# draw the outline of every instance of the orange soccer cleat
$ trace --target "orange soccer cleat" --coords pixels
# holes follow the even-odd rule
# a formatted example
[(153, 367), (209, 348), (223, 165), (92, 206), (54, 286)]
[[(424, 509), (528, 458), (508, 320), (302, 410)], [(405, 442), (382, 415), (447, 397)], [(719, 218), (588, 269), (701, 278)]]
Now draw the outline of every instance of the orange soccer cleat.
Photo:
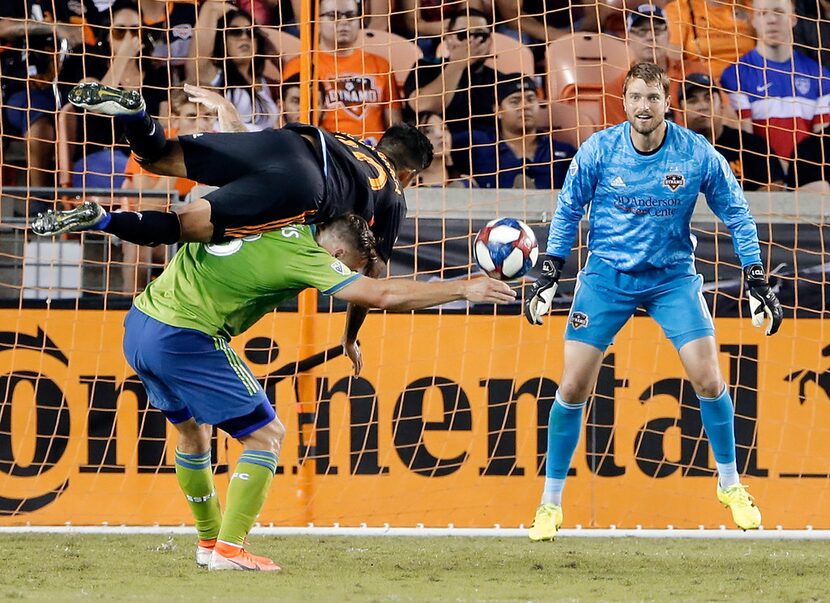
[(242, 548), (222, 542), (216, 542), (208, 564), (209, 571), (233, 570), (248, 571), (264, 571), (277, 572), (283, 569), (272, 560), (266, 557), (254, 555)]
[(216, 544), (216, 538), (205, 540), (199, 539), (196, 550), (196, 563), (198, 567), (208, 567), (210, 559)]

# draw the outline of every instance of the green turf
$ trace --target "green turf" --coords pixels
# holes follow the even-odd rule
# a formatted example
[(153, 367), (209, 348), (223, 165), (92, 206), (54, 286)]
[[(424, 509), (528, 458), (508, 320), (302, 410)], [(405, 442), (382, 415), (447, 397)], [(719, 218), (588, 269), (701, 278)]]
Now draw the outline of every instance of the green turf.
[(272, 556), (286, 567), (280, 575), (233, 572), (209, 573), (194, 566), (192, 538), (185, 536), (112, 536), (0, 535), (0, 600), (215, 601), (379, 601), (478, 601), (631, 600), (826, 601), (830, 561), (830, 542), (802, 541), (593, 539), (563, 538), (555, 543), (534, 544), (519, 538), (255, 537), (250, 540), (252, 551)]

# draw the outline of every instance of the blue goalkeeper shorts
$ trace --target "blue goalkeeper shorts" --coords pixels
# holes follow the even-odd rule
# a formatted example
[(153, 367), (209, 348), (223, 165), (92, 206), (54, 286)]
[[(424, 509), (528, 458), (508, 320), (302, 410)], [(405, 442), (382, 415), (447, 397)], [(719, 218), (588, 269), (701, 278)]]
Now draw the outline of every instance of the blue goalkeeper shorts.
[(180, 423), (194, 418), (197, 423), (217, 426), (236, 438), (243, 437), (270, 423), (277, 415), (259, 383), (242, 360), (223, 338), (211, 336), (192, 329), (174, 327), (161, 322), (133, 307), (126, 316), (123, 346), (125, 357), (143, 383), (151, 405), (161, 410), (172, 423)]
[(590, 256), (584, 268), (579, 274), (564, 339), (586, 343), (603, 351), (612, 343), (615, 336), (639, 307), (644, 309), (662, 328), (667, 337), (678, 350), (688, 342), (714, 334), (714, 325), (701, 291), (703, 277), (695, 273), (693, 263), (669, 268), (647, 270), (634, 273), (621, 272), (594, 256)]

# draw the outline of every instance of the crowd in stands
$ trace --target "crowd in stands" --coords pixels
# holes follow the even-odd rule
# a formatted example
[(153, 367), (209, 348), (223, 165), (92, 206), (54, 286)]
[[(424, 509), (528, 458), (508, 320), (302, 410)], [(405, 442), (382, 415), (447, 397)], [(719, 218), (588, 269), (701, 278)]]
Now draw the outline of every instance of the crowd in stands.
[[(301, 53), (301, 0), (4, 0), (0, 5), (0, 71), (3, 145), (17, 141), (25, 151), (25, 164), (14, 174), (3, 160), (3, 182), (15, 178), (32, 187), (73, 186), (187, 191), (188, 184), (149, 177), (130, 161), (118, 121), (74, 110), (65, 98), (74, 83), (91, 80), (142, 91), (148, 107), (171, 131), (256, 130), (302, 120), (373, 141), (391, 124), (402, 119), (417, 124), (435, 144), (435, 164), (418, 178), (418, 187), (561, 188), (570, 161), (588, 133), (625, 121), (622, 97), (625, 64), (654, 61), (670, 74), (672, 105), (670, 118), (704, 135), (723, 154), (746, 190), (830, 189), (830, 173), (824, 160), (830, 144), (824, 132), (830, 113), (830, 0), (603, 0), (581, 3), (539, 0), (322, 0), (314, 7), (315, 47)], [(566, 93), (553, 83), (553, 48), (557, 70), (569, 71), (573, 80)], [(505, 39), (526, 53), (530, 62), (511, 62)], [(598, 57), (592, 64), (575, 48), (595, 47)], [(308, 95), (310, 111), (304, 114), (300, 102)]]

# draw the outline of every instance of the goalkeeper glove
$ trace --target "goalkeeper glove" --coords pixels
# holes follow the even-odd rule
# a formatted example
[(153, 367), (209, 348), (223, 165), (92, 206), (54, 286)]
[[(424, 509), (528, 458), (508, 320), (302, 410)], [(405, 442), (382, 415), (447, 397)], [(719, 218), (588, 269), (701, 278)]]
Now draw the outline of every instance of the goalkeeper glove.
[(552, 302), (558, 286), (558, 281), (561, 275), (561, 269), (564, 264), (564, 259), (552, 256), (544, 258), (542, 265), (542, 272), (540, 276), (531, 287), (524, 309), (525, 316), (530, 323), (536, 325), (543, 324), (542, 317), (550, 311)]
[(765, 332), (768, 336), (776, 333), (780, 327), (783, 319), (783, 312), (780, 302), (769, 286), (763, 267), (758, 264), (744, 267), (744, 273), (748, 294), (752, 324), (756, 327), (762, 327), (767, 319), (769, 319)]

